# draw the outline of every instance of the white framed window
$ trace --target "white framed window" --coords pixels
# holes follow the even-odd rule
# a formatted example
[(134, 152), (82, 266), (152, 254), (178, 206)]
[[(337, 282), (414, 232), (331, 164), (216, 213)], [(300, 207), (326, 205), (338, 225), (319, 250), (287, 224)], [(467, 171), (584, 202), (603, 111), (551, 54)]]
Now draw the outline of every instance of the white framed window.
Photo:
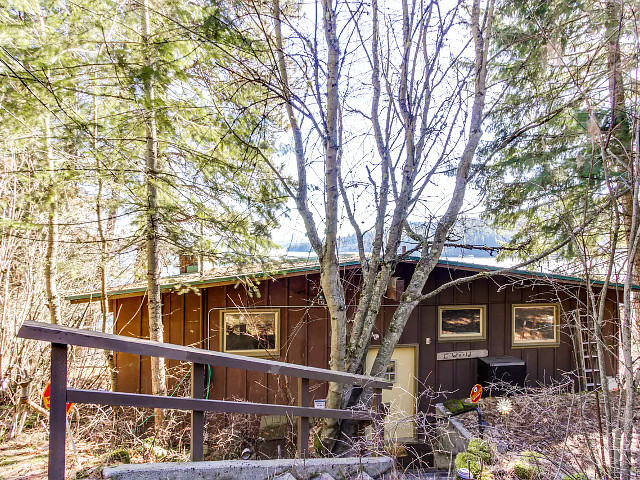
[(397, 362), (395, 359), (392, 359), (387, 366), (384, 375), (385, 380), (386, 380), (391, 383), (395, 383), (396, 382)]

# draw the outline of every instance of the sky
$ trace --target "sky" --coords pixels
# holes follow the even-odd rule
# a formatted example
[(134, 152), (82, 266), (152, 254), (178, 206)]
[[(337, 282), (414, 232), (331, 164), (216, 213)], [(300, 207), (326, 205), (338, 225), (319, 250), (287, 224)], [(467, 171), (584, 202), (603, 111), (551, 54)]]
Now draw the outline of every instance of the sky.
[[(365, 11), (359, 18), (359, 31), (353, 28), (353, 22), (346, 21), (352, 13), (342, 9), (339, 16), (340, 46), (346, 57), (341, 72), (340, 89), (343, 101), (344, 127), (343, 132), (343, 168), (346, 186), (353, 201), (354, 209), (363, 229), (371, 228), (375, 217), (374, 198), (368, 179), (368, 166), (375, 181), (379, 183), (379, 172), (375, 171), (379, 160), (367, 116), (371, 110), (371, 67), (369, 50), (371, 29), (369, 17), (370, 12)], [(323, 171), (321, 143), (303, 120), (309, 164), (307, 168), (311, 202), (316, 212), (316, 222), (321, 223), (324, 209), (322, 199)], [(441, 214), (446, 207), (453, 187), (454, 178), (449, 175), (437, 175), (424, 191), (423, 202), (410, 217), (410, 221), (422, 221), (429, 216)], [(288, 215), (281, 216), (281, 224), (273, 234), (273, 240), (284, 246), (306, 240), (307, 235), (293, 201), (288, 201)], [(398, 2), (381, 2), (381, 10), (384, 14), (383, 23), (389, 28), (381, 37), (390, 38), (389, 51), (393, 51), (395, 44), (394, 35), (399, 35), (399, 19)], [(467, 43), (466, 26), (454, 25), (446, 42), (441, 70), (446, 68), (449, 56), (464, 50)], [(297, 28), (312, 41), (315, 22), (315, 2), (306, 2), (302, 12), (305, 19), (297, 24)], [(459, 72), (452, 72), (438, 76), (442, 83), (438, 92), (433, 95), (433, 108), (439, 107), (451, 91), (446, 92), (447, 87), (454, 88), (457, 84), (453, 75)], [(477, 217), (482, 210), (481, 193), (470, 188), (466, 196), (465, 215)], [(445, 131), (439, 136), (434, 134), (431, 158), (443, 151)], [(286, 166), (286, 171), (295, 174), (295, 160), (292, 154), (286, 153), (279, 157)], [(343, 208), (340, 235), (347, 235), (352, 232)], [(289, 43), (290, 51), (303, 52), (299, 40), (293, 37)], [(291, 138), (288, 131), (278, 138), (283, 146), (291, 145)], [(398, 55), (393, 54), (388, 57), (392, 69), (399, 67)], [(461, 133), (460, 127), (465, 123), (458, 117), (453, 137)], [(434, 35), (430, 34), (427, 41), (432, 51)], [(453, 159), (460, 150), (459, 145), (452, 149)], [(440, 120), (453, 122), (452, 116), (445, 116)], [(395, 154), (402, 158), (402, 154), (397, 147)], [(365, 48), (361, 45), (360, 38), (364, 39)], [(318, 32), (318, 38), (322, 39), (322, 32)], [(325, 88), (321, 80), (321, 92)], [(298, 72), (290, 71), (292, 77)], [(363, 183), (369, 183), (368, 189)]]

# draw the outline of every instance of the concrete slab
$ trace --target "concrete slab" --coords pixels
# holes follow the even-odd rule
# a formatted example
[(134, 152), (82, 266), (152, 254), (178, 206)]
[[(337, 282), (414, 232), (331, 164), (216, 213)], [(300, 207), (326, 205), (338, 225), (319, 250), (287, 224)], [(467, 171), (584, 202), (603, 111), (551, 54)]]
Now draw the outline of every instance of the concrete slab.
[(104, 478), (110, 480), (269, 480), (286, 473), (292, 474), (297, 480), (307, 480), (325, 473), (337, 480), (345, 480), (355, 477), (363, 471), (373, 478), (379, 477), (388, 471), (393, 467), (393, 459), (389, 457), (364, 457), (360, 458), (351, 457), (345, 458), (282, 459), (278, 460), (241, 460), (198, 462), (160, 463), (129, 465), (123, 465), (105, 468), (103, 472)]

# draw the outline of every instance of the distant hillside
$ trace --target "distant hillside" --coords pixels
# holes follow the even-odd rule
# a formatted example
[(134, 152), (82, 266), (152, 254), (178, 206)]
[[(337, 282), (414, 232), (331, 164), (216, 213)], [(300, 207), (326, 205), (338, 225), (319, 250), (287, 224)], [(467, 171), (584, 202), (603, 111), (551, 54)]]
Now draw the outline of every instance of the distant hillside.
[[(451, 237), (451, 243), (470, 245), (478, 245), (490, 247), (497, 247), (510, 240), (510, 235), (504, 235), (500, 234), (480, 220), (471, 218), (464, 218), (454, 228)], [(482, 250), (470, 249), (448, 246), (443, 250), (443, 256), (452, 257), (472, 257), (482, 258), (491, 256), (490, 252)], [(350, 253), (358, 251), (355, 234), (339, 238), (339, 249), (341, 253)], [(301, 242), (288, 245), (288, 252), (303, 253), (311, 252), (311, 245), (307, 242)], [(373, 238), (373, 233), (365, 233), (364, 238), (365, 250), (370, 251), (372, 246)], [(416, 243), (405, 236), (400, 244), (409, 250), (415, 247)], [(412, 223), (412, 227), (422, 233), (425, 227), (418, 224)]]

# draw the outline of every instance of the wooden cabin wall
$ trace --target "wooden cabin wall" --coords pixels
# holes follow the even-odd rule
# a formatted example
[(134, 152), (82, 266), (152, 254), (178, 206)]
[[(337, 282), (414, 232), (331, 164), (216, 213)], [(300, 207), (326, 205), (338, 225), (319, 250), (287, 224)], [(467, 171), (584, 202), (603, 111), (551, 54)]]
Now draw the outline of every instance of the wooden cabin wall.
[[(425, 392), (443, 392), (456, 397), (466, 396), (476, 381), (477, 359), (437, 361), (437, 352), (488, 349), (490, 356), (510, 355), (525, 360), (529, 386), (561, 380), (563, 373), (572, 371), (575, 366), (570, 330), (566, 325), (561, 328), (561, 344), (557, 347), (511, 348), (511, 323), (512, 305), (533, 302), (556, 302), (560, 296), (563, 310), (571, 311), (577, 307), (576, 295), (584, 302), (584, 292), (577, 294), (577, 287), (566, 287), (562, 292), (543, 282), (517, 281), (497, 276), (450, 288), (421, 303), (413, 312), (400, 339), (400, 345), (417, 345), (418, 392), (422, 395), (419, 408), (426, 410), (432, 395)], [(242, 285), (224, 285), (205, 288), (198, 294), (192, 291), (183, 294), (163, 292), (163, 313), (166, 342), (220, 350), (220, 320), (222, 311), (240, 306), (244, 308), (277, 308), (280, 312), (280, 335), (281, 355), (276, 360), (328, 369), (330, 336), (327, 311), (321, 300), (318, 272), (261, 281), (254, 292)], [(256, 402), (291, 403), (296, 398), (297, 380), (280, 376), (215, 367), (212, 372), (212, 390), (209, 398), (224, 399), (241, 398)], [(487, 305), (487, 340), (478, 342), (437, 342), (438, 307), (446, 305)], [(148, 338), (146, 299), (142, 297), (112, 299), (117, 333)], [(121, 353), (116, 353), (119, 391), (151, 393), (149, 359)], [(354, 312), (361, 277), (356, 269), (343, 272), (349, 315)], [(458, 271), (438, 267), (430, 277), (424, 291), (429, 291), (453, 279), (471, 274), (467, 269)], [(374, 332), (382, 337), (398, 302), (385, 297)], [(169, 381), (170, 392), (189, 369), (170, 360), (170, 371), (175, 374)], [(326, 383), (311, 381), (311, 395), (313, 399), (326, 397)], [(607, 307), (607, 318), (617, 318), (616, 292), (612, 290)], [(408, 283), (414, 267), (408, 264), (401, 264), (396, 273)], [(607, 322), (605, 332), (613, 346), (618, 332), (616, 322)], [(615, 358), (609, 357), (609, 373), (616, 367)]]
[[(319, 274), (294, 276), (261, 282), (255, 292), (242, 285), (224, 285), (203, 289), (199, 295), (191, 291), (184, 294), (163, 293), (163, 314), (166, 342), (220, 350), (220, 323), (222, 311), (240, 306), (247, 308), (277, 308), (280, 312), (280, 334), (281, 356), (272, 359), (324, 368), (328, 367), (329, 326), (325, 307), (320, 302)], [(217, 367), (212, 368), (212, 388), (210, 398), (223, 399), (244, 398), (250, 401), (286, 404), (291, 402), (296, 398), (297, 381), (286, 377)], [(148, 328), (146, 300), (141, 297), (129, 297), (113, 300), (113, 308), (116, 313), (116, 333), (144, 338), (148, 338)], [(149, 357), (118, 353), (115, 359), (118, 372), (118, 390), (124, 392), (151, 393)], [(326, 397), (327, 386), (325, 382), (310, 381), (312, 399)], [(176, 375), (168, 381), (170, 390), (178, 383), (186, 369), (179, 370), (179, 362), (169, 361), (169, 365)]]
[[(201, 296), (192, 291), (180, 295), (174, 292), (166, 292), (162, 293), (164, 334), (165, 342), (175, 344), (202, 347)], [(149, 338), (148, 324), (148, 310), (146, 297), (123, 297), (112, 300), (112, 308), (115, 318), (115, 333), (143, 338)], [(117, 352), (114, 355), (117, 372), (118, 391), (137, 393), (152, 393), (151, 384), (150, 357)], [(185, 376), (189, 368), (181, 366), (179, 361), (168, 360), (168, 385), (170, 392), (184, 379), (185, 385), (189, 386), (189, 378)]]
[[(323, 368), (327, 368), (328, 362), (329, 326), (325, 307), (319, 303), (319, 274), (293, 276), (261, 282), (258, 287), (259, 294), (253, 291), (250, 296), (243, 286), (228, 285), (206, 289), (205, 300), (205, 331), (209, 333), (206, 338), (210, 349), (219, 351), (221, 340), (221, 315), (222, 311), (240, 306), (247, 309), (276, 308), (280, 311), (280, 337), (281, 355), (272, 359), (293, 363)], [(212, 398), (222, 399), (245, 398), (250, 401), (286, 404), (294, 401), (297, 390), (297, 379), (233, 369), (214, 368)], [(326, 397), (326, 383), (311, 380), (310, 385), (312, 399)]]
[[(572, 285), (553, 286), (547, 282), (496, 277), (481, 279), (446, 290), (434, 297), (422, 302), (413, 312), (400, 338), (399, 345), (418, 345), (418, 390), (420, 397), (420, 409), (425, 412), (436, 398), (440, 402), (444, 394), (450, 397), (466, 397), (477, 380), (478, 359), (445, 360), (437, 361), (438, 352), (487, 349), (490, 356), (509, 355), (526, 361), (527, 385), (532, 386), (562, 381), (564, 375), (575, 370), (576, 364), (568, 318), (561, 318), (560, 346), (554, 347), (512, 348), (511, 341), (512, 305), (534, 302), (543, 303), (561, 303), (561, 311), (570, 312), (577, 308), (579, 298), (582, 303), (586, 301), (586, 292)], [(487, 340), (474, 342), (438, 342), (438, 307), (451, 305), (487, 305)], [(616, 345), (617, 327), (617, 314), (616, 291), (611, 290), (607, 300), (605, 334), (610, 345)], [(473, 274), (467, 270), (456, 271), (451, 269), (436, 268), (424, 288), (425, 294), (454, 279)], [(386, 298), (374, 332), (382, 336), (394, 312), (397, 302)], [(407, 285), (413, 271), (413, 265), (401, 264), (395, 274), (404, 278)], [(608, 355), (607, 360), (607, 370), (610, 375), (617, 366), (615, 355)], [(372, 344), (380, 344), (379, 340), (372, 340)]]

